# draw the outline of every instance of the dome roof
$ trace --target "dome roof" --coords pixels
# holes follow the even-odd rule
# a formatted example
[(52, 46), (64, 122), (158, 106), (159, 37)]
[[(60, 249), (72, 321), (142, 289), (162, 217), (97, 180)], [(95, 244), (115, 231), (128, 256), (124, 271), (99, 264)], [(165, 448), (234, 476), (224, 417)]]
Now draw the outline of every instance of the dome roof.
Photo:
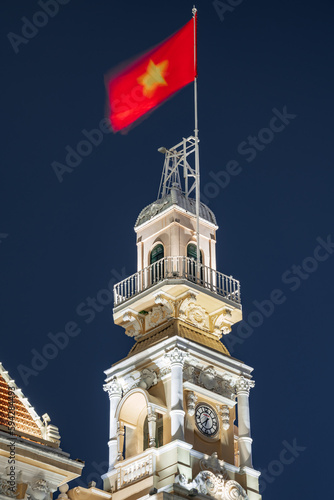
[[(173, 205), (177, 205), (188, 212), (196, 215), (196, 202), (194, 198), (186, 197), (179, 188), (173, 187), (168, 194), (152, 203), (143, 209), (140, 213), (135, 224), (135, 228), (146, 222), (166, 210)], [(217, 225), (215, 215), (204, 203), (200, 202), (199, 213), (200, 218), (204, 219), (212, 224)]]

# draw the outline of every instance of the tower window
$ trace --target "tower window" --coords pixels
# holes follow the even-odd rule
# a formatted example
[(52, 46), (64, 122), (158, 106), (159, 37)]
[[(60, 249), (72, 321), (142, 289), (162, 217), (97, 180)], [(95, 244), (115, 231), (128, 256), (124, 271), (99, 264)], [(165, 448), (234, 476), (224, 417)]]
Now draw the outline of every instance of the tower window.
[(164, 277), (164, 248), (162, 244), (157, 244), (152, 250), (150, 256), (150, 264), (151, 264), (149, 280), (153, 284), (163, 279)]
[(200, 264), (198, 272), (197, 269), (197, 245), (193, 243), (189, 243), (187, 247), (187, 257), (190, 259), (187, 266), (188, 268), (188, 279), (195, 282), (203, 283), (203, 265), (202, 267), (203, 260), (202, 255), (202, 251), (200, 251)]
[(162, 244), (157, 244), (152, 250), (150, 256), (150, 264), (152, 264), (158, 261), (164, 257), (164, 248)]
[[(187, 247), (187, 257), (192, 259), (197, 260), (197, 245), (193, 243), (189, 243)], [(200, 250), (200, 262), (202, 265), (202, 253)]]

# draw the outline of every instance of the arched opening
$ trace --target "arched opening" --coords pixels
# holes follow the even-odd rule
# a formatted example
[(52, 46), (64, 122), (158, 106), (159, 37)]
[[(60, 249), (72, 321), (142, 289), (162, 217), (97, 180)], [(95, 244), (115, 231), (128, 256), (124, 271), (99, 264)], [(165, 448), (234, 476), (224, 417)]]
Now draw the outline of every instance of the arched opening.
[(118, 440), (118, 453), (124, 457), (125, 459), (138, 454), (142, 452), (143, 432), (143, 427), (146, 415), (147, 415), (147, 400), (141, 390), (132, 394), (125, 400), (120, 409), (118, 420), (119, 420), (119, 426), (120, 430)]
[(151, 285), (159, 281), (164, 278), (164, 249), (163, 245), (159, 243), (153, 248), (150, 254), (150, 275), (149, 277)]
[(188, 279), (195, 282), (199, 282), (203, 283), (204, 274), (203, 271), (203, 255), (200, 249), (200, 263), (198, 271), (197, 268), (197, 245), (193, 243), (189, 243), (187, 246), (187, 258), (188, 266), (187, 264)]
[(142, 453), (146, 449), (152, 447), (159, 447), (163, 445), (163, 416), (164, 410), (156, 410), (155, 405), (150, 402), (150, 395), (144, 390), (140, 388), (136, 388), (129, 393), (128, 397), (125, 397), (116, 410), (116, 418), (118, 422), (117, 444), (118, 452), (118, 460), (127, 459)]

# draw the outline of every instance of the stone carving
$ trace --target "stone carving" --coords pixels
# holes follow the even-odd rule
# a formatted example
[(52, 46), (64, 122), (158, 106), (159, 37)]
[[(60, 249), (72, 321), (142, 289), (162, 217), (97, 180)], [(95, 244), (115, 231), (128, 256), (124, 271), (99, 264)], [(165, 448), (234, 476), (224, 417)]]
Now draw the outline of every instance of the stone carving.
[(236, 500), (246, 499), (248, 500), (248, 497), (246, 493), (239, 483), (235, 482), (237, 481), (230, 480), (225, 483), (224, 492), (224, 493), (226, 500), (233, 500), (238, 499)]
[(223, 475), (225, 479), (229, 480), (229, 477), (225, 467), (224, 462), (223, 460), (219, 460), (217, 452), (214, 452), (210, 457), (206, 458), (207, 459), (203, 458), (200, 460), (200, 468), (203, 470), (210, 470), (215, 473)]
[(177, 347), (175, 347), (175, 348), (165, 353), (165, 355), (168, 359), (169, 358), (171, 364), (176, 364), (176, 363), (184, 365), (183, 364), (184, 362), (186, 357), (188, 356), (188, 353), (182, 350)]
[(184, 474), (181, 474), (176, 477), (176, 482), (185, 489), (189, 490), (194, 489), (198, 491), (198, 493), (221, 500), (248, 500), (248, 497), (245, 491), (240, 484), (235, 481), (229, 479), (225, 479), (222, 474), (215, 474), (208, 470), (203, 470), (197, 475), (193, 481), (188, 482)]
[(217, 376), (217, 374), (213, 366), (209, 366), (202, 371), (201, 372), (198, 378), (199, 384), (205, 387), (206, 389), (211, 390), (217, 390), (219, 384), (219, 380)]
[(184, 380), (188, 381), (205, 388), (211, 391), (226, 397), (234, 401), (236, 393), (235, 386), (236, 382), (234, 378), (227, 373), (222, 376), (219, 375), (212, 366), (206, 367), (197, 367), (188, 362), (185, 365), (183, 374), (184, 376)]
[(220, 338), (221, 338), (222, 334), (224, 335), (230, 333), (232, 323), (230, 319), (232, 316), (232, 309), (226, 307), (222, 311), (217, 314), (210, 315), (210, 325), (212, 332)]
[(209, 324), (208, 325), (208, 320), (209, 316), (205, 309), (196, 303), (196, 297), (194, 294), (190, 294), (188, 297), (183, 300), (179, 308), (179, 315), (180, 319), (187, 321), (191, 323), (200, 328), (208, 328)]
[(50, 497), (50, 491), (46, 480), (40, 476), (36, 476), (32, 481), (27, 490), (28, 495), (30, 495), (33, 500), (45, 500)]
[(0, 494), (9, 497), (16, 498), (16, 485), (13, 487), (8, 480), (0, 477)]
[(138, 383), (136, 385), (141, 388), (148, 390), (153, 386), (157, 384), (158, 380), (157, 375), (155, 371), (148, 368), (145, 368), (141, 371), (140, 375), (140, 379)]
[(237, 381), (236, 384), (236, 390), (237, 394), (244, 393), (250, 394), (249, 393), (250, 389), (254, 387), (255, 385), (255, 381), (244, 378), (246, 377), (240, 376)]
[(220, 394), (230, 399), (235, 399), (235, 395), (236, 389), (235, 391), (235, 386), (236, 380), (231, 377), (227, 375), (224, 375), (220, 383)]
[(226, 405), (221, 405), (223, 406), (217, 405), (216, 405), (218, 412), (219, 416), (220, 415), (222, 423), (222, 427), (225, 431), (229, 429), (230, 427), (230, 418), (229, 407)]
[(220, 330), (224, 336), (225, 335), (226, 335), (230, 333), (231, 331), (231, 325), (225, 322), (223, 322), (220, 326)]
[(116, 376), (114, 376), (108, 383), (103, 386), (104, 391), (109, 393), (108, 394), (110, 399), (113, 397), (122, 397), (122, 388)]
[(155, 303), (158, 304), (163, 305), (166, 309), (168, 318), (172, 316), (174, 316), (173, 315), (175, 311), (175, 307), (173, 303), (174, 302), (170, 300), (161, 293), (158, 293), (155, 297)]
[(195, 412), (195, 408), (196, 404), (198, 398), (197, 397), (193, 391), (189, 391), (187, 395), (187, 409), (189, 416), (193, 416)]
[(156, 305), (158, 306), (153, 306), (151, 311), (148, 314), (145, 319), (146, 321), (146, 329), (148, 330), (157, 326), (167, 320), (170, 316), (167, 307), (160, 305)]
[(127, 336), (138, 338), (136, 337), (140, 337), (143, 333), (144, 320), (138, 316), (135, 312), (128, 310), (123, 315), (123, 321), (131, 324), (127, 327), (125, 332)]
[(197, 326), (205, 326), (205, 322), (207, 314), (205, 310), (200, 306), (195, 304), (189, 304), (189, 306), (187, 310), (187, 315), (189, 320), (195, 324)]
[(191, 365), (185, 365), (184, 371), (183, 374), (184, 380), (187, 381), (198, 384), (197, 378), (198, 378), (197, 376), (195, 367)]
[(158, 380), (161, 380), (163, 377), (171, 372), (171, 367), (169, 366), (165, 367), (164, 367), (160, 369), (159, 374)]

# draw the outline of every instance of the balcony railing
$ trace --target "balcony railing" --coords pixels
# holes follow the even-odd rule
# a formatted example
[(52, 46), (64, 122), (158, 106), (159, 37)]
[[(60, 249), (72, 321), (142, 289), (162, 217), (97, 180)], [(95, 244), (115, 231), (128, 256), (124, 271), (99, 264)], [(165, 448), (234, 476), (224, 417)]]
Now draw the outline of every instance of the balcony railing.
[(150, 454), (145, 456), (140, 459), (135, 460), (131, 461), (126, 460), (126, 465), (120, 462), (118, 467), (117, 488), (119, 490), (123, 487), (128, 485), (136, 481), (152, 475), (153, 473), (153, 456), (151, 452)]
[(166, 280), (176, 280), (183, 279), (196, 284), (233, 302), (239, 304), (241, 303), (240, 294), (240, 286), (239, 281), (235, 280), (232, 276), (227, 276), (213, 269), (198, 263), (192, 258), (178, 256), (164, 258), (125, 279), (114, 286), (114, 303), (115, 307), (121, 304), (140, 293), (150, 288), (157, 283)]

